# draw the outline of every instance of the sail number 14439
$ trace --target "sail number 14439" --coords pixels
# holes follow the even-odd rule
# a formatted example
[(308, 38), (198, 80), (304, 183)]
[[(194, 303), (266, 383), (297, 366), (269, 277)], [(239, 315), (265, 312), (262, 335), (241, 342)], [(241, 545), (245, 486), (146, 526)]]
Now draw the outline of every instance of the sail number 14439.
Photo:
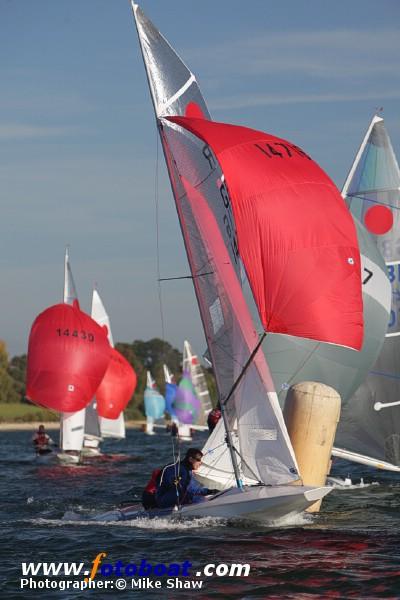
[(60, 336), (69, 336), (77, 338), (91, 342), (93, 342), (95, 338), (93, 333), (86, 332), (85, 330), (71, 330), (68, 328), (64, 329), (60, 328), (57, 328), (56, 331), (59, 337)]

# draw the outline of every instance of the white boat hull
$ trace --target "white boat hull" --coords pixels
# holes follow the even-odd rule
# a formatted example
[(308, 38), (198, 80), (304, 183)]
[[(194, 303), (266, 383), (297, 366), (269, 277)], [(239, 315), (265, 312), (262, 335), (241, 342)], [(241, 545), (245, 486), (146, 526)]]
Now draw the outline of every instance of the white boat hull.
[(57, 454), (57, 458), (60, 463), (68, 465), (71, 464), (79, 464), (80, 460), (80, 455), (78, 454), (73, 454), (61, 452)]
[(104, 521), (111, 521), (130, 520), (149, 517), (180, 518), (197, 518), (212, 517), (228, 519), (250, 520), (262, 525), (267, 525), (289, 515), (301, 514), (305, 509), (325, 496), (331, 491), (333, 487), (319, 487), (287, 485), (279, 485), (277, 486), (256, 486), (246, 487), (242, 490), (235, 488), (208, 498), (202, 502), (183, 506), (180, 510), (170, 509), (157, 509), (146, 511), (142, 509), (138, 509), (138, 505), (115, 510), (98, 516), (95, 520)]
[(90, 447), (85, 447), (87, 446), (83, 447), (81, 453), (83, 457), (94, 457), (101, 456), (102, 452), (101, 452), (100, 448)]
[(218, 517), (228, 519), (244, 519), (266, 524), (291, 514), (300, 514), (307, 508), (330, 492), (331, 488), (327, 487), (315, 488), (308, 486), (299, 486), (288, 485), (284, 486), (259, 486), (245, 487), (243, 491), (236, 488), (227, 491), (209, 501), (183, 507), (182, 512), (185, 516), (202, 517)]

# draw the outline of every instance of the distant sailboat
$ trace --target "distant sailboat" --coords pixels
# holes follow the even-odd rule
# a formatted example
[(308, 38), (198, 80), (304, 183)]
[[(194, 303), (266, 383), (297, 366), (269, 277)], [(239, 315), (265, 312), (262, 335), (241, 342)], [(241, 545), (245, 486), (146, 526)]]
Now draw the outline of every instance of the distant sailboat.
[(174, 377), (165, 363), (163, 366), (166, 387), (165, 394), (166, 410), (171, 417), (172, 423), (175, 423), (178, 431), (178, 436), (181, 441), (190, 441), (192, 438), (190, 425), (185, 423), (181, 423), (175, 411), (175, 407), (174, 403), (176, 398), (178, 387), (175, 382)]
[(205, 376), (202, 367), (198, 358), (193, 352), (190, 344), (186, 339), (184, 342), (183, 359), (183, 363), (182, 367), (183, 371), (189, 373), (190, 378), (194, 388), (196, 396), (200, 400), (201, 406), (196, 422), (192, 424), (199, 429), (207, 430), (207, 417), (212, 409), (212, 404)]
[[(354, 226), (334, 185), (312, 160), (294, 144), (255, 130), (211, 121), (194, 76), (139, 8), (133, 4), (138, 33), (159, 129), (203, 324), (217, 383), (230, 457), (238, 487), (199, 505), (181, 507), (182, 514), (189, 516), (237, 516), (268, 520), (302, 510), (328, 493), (328, 489), (290, 485), (298, 478), (297, 465), (268, 369), (260, 345), (267, 331), (306, 337), (360, 349), (363, 337), (360, 261)], [(241, 288), (242, 260), (247, 273), (264, 331), (259, 339)], [(242, 488), (242, 475), (253, 477), (260, 485)], [(231, 429), (238, 420), (238, 446), (233, 445)], [(238, 469), (236, 453), (241, 455), (242, 474)]]
[(66, 280), (70, 285), (65, 286), (65, 298), (70, 301), (50, 307), (38, 316), (32, 326), (29, 339), (27, 366), (27, 396), (37, 404), (48, 407), (61, 413), (60, 444), (60, 451), (56, 456), (63, 462), (78, 463), (82, 447), (84, 418), (85, 410), (105, 374), (110, 358), (110, 347), (104, 331), (90, 317), (80, 310), (66, 253)]
[(174, 412), (179, 422), (178, 430), (180, 439), (184, 441), (190, 441), (192, 438), (192, 432), (191, 430), (199, 420), (202, 411), (201, 402), (197, 396), (189, 372), (184, 370), (178, 385), (173, 405)]
[(347, 178), (342, 193), (352, 213), (369, 231), (385, 261), (391, 286), (391, 304), (390, 317), (384, 344), (376, 361), (365, 380), (352, 397), (343, 402), (342, 411), (335, 442), (334, 455), (371, 466), (393, 471), (400, 471), (400, 203), (400, 170), (382, 117), (374, 115)]
[(158, 420), (159, 420), (164, 416), (165, 408), (165, 400), (158, 390), (154, 379), (149, 371), (147, 371), (147, 382), (144, 394), (144, 405), (146, 420), (146, 427), (145, 432), (149, 435), (155, 435), (154, 426)]
[(178, 422), (178, 421), (174, 413), (173, 404), (176, 395), (177, 387), (174, 376), (171, 372), (166, 364), (164, 364), (163, 367), (165, 383), (166, 386), (165, 391), (165, 398), (166, 410), (170, 416), (172, 421)]

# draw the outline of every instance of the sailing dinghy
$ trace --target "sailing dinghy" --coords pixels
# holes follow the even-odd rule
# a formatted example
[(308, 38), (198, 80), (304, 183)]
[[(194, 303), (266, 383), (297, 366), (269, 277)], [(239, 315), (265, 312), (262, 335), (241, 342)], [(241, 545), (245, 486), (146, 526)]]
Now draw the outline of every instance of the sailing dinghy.
[[(268, 521), (293, 513), (299, 513), (329, 492), (328, 487), (314, 488), (300, 485), (297, 465), (265, 358), (260, 347), (267, 331), (300, 336), (360, 349), (363, 336), (360, 259), (354, 224), (336, 188), (322, 170), (296, 145), (265, 133), (234, 125), (212, 122), (194, 76), (136, 4), (132, 4), (141, 48), (161, 139), (208, 346), (216, 378), (226, 435), (237, 486), (203, 503), (180, 507), (181, 515), (237, 517)], [(260, 339), (241, 288), (241, 270), (244, 266), (264, 329)], [(250, 475), (259, 483), (255, 486), (243, 486), (235, 454), (240, 453), (243, 475)], [(238, 447), (233, 445), (230, 433), (236, 420), (238, 425)]]
[(178, 387), (175, 382), (173, 374), (169, 370), (168, 366), (164, 364), (163, 366), (165, 382), (165, 398), (166, 410), (171, 417), (171, 421), (176, 425), (178, 436), (180, 441), (192, 441), (191, 428), (189, 424), (181, 422), (175, 412), (174, 402), (177, 394)]
[(110, 359), (110, 349), (105, 332), (93, 319), (80, 310), (67, 250), (65, 254), (64, 291), (64, 303), (49, 308), (39, 315), (32, 326), (29, 338), (27, 369), (27, 397), (37, 404), (56, 410), (61, 413), (60, 432), (60, 451), (56, 454), (59, 461), (66, 464), (75, 464), (79, 462), (83, 443), (85, 416), (85, 409), (91, 400), (104, 375)]
[(160, 420), (164, 417), (165, 407), (165, 399), (158, 390), (156, 383), (152, 376), (150, 371), (147, 371), (147, 378), (146, 387), (144, 393), (144, 406), (146, 419), (145, 432), (147, 435), (155, 435), (154, 426), (161, 426)]
[(173, 410), (179, 422), (178, 431), (180, 440), (185, 441), (190, 441), (192, 438), (192, 425), (197, 422), (201, 413), (201, 402), (196, 394), (189, 372), (184, 370), (178, 385), (173, 403)]
[[(27, 366), (27, 397), (35, 403), (63, 414), (74, 414), (85, 409), (104, 376), (109, 360), (109, 345), (104, 332), (90, 317), (81, 311), (77, 305), (59, 304), (47, 309), (36, 318), (32, 326), (29, 338)], [(66, 454), (66, 458), (56, 456), (63, 462), (75, 462), (75, 456), (79, 461), (79, 454)], [(65, 451), (65, 443), (60, 447)]]
[(193, 352), (192, 348), (189, 342), (185, 339), (184, 343), (182, 371), (189, 373), (190, 379), (193, 385), (195, 393), (201, 404), (199, 413), (196, 420), (192, 425), (193, 430), (207, 431), (207, 417), (212, 409), (212, 403), (205, 376), (202, 367), (198, 358)]

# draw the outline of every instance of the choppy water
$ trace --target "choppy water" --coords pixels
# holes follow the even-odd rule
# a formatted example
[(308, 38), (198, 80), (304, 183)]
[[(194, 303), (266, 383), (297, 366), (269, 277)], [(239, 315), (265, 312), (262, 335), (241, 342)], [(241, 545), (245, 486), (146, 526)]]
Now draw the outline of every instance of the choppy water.
[[(172, 598), (197, 600), (209, 598), (271, 598), (307, 599), (312, 598), (400, 598), (400, 477), (341, 462), (334, 465), (334, 474), (344, 477), (349, 474), (357, 481), (362, 477), (366, 483), (375, 482), (379, 484), (361, 488), (335, 490), (325, 499), (321, 514), (273, 529), (234, 525), (212, 519), (200, 519), (193, 522), (173, 523), (166, 520), (114, 523), (96, 523), (88, 520), (93, 514), (111, 509), (124, 500), (139, 497), (151, 470), (171, 460), (171, 438), (166, 433), (151, 437), (135, 430), (129, 430), (125, 442), (103, 442), (104, 459), (88, 461), (84, 466), (67, 467), (36, 464), (30, 449), (31, 432), (0, 432), (0, 554), (1, 578), (0, 597), (9, 600), (16, 598), (105, 598)], [(138, 563), (145, 558), (151, 564), (192, 562), (194, 570), (210, 563), (247, 563), (252, 566), (248, 577), (204, 577), (202, 590), (158, 590), (92, 591), (19, 590), (22, 562), (84, 562), (90, 568), (92, 559), (100, 552), (107, 552), (107, 563)], [(80, 513), (86, 521), (62, 520), (65, 514)], [(191, 445), (202, 447), (205, 435), (197, 434)]]

